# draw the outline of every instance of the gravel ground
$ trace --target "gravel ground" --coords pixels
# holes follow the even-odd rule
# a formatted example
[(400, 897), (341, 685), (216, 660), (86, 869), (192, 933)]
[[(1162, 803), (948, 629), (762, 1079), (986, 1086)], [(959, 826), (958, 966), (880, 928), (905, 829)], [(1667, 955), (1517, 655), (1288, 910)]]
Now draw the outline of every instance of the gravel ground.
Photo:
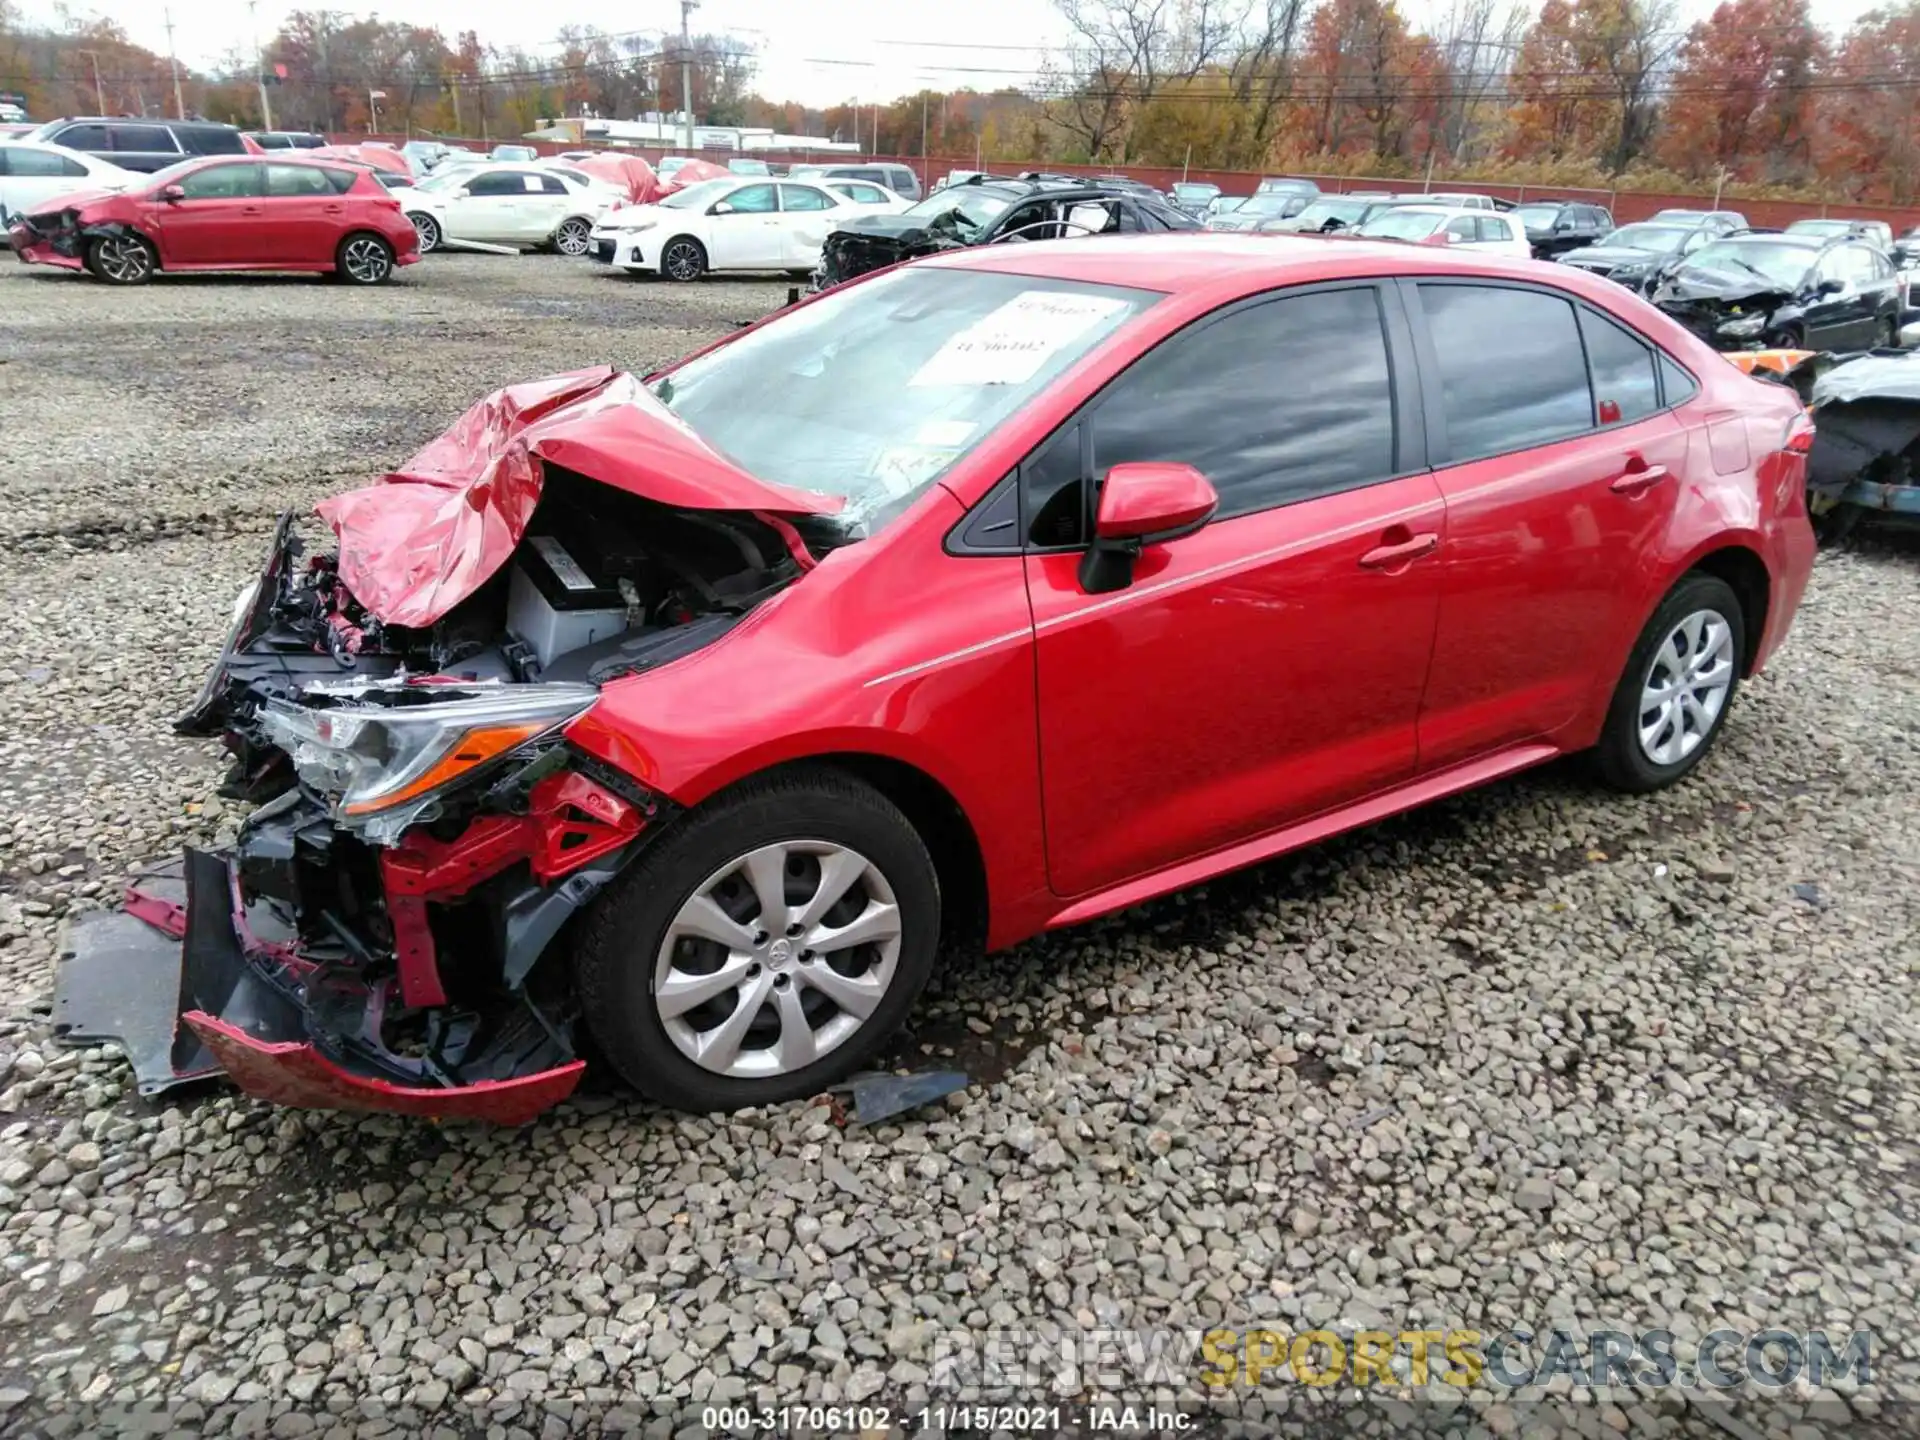
[[(842, 1129), (822, 1106), (703, 1119), (655, 1112), (607, 1084), (520, 1132), (281, 1111), (217, 1091), (142, 1103), (116, 1054), (56, 1048), (45, 1020), (59, 921), (111, 899), (131, 865), (227, 828), (212, 750), (166, 728), (204, 675), (229, 598), (256, 569), (273, 515), (395, 464), (486, 389), (558, 368), (660, 362), (780, 302), (781, 283), (627, 283), (578, 262), (437, 256), (371, 293), (300, 280), (173, 281), (126, 293), (0, 261), (0, 413), (11, 442), (0, 498), (0, 1306), (0, 1416), (109, 1400), (170, 1402), (181, 1422), (244, 1434), (406, 1430), (428, 1411), (540, 1432), (539, 1403), (699, 1402), (919, 1399), (954, 1333), (1271, 1327), (1675, 1330), (1680, 1358), (1710, 1328), (1874, 1331), (1874, 1379), (1720, 1408), (1694, 1390), (1588, 1392), (1559, 1380), (1545, 1401), (1474, 1390), (1344, 1412), (1373, 1428), (1792, 1435), (1912, 1431), (1920, 1238), (1914, 979), (1920, 939), (1920, 545), (1873, 537), (1821, 561), (1794, 634), (1769, 674), (1745, 690), (1716, 755), (1679, 790), (1642, 800), (1606, 796), (1559, 766), (1115, 918), (947, 970), (899, 1049), (902, 1060), (957, 1051), (980, 1083), (909, 1123)], [(1269, 1385), (1266, 1415), (1316, 1425), (1353, 1392)]]

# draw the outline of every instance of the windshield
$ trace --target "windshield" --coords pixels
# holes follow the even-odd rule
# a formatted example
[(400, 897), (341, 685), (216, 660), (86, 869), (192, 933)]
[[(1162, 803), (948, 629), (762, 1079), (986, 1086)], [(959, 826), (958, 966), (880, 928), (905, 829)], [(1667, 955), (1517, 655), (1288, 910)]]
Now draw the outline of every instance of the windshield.
[(1425, 239), (1450, 218), (1446, 214), (1401, 207), (1395, 207), (1367, 220), (1358, 227), (1357, 233), (1364, 236), (1410, 240)]
[(1203, 183), (1175, 182), (1171, 188), (1173, 194), (1183, 200), (1205, 200), (1220, 194), (1219, 187), (1211, 184)]
[(1606, 245), (1664, 253), (1676, 249), (1691, 231), (1684, 227), (1649, 224), (1632, 224), (1616, 230), (1601, 243)]
[(1249, 197), (1238, 209), (1238, 213), (1252, 217), (1265, 216), (1284, 216), (1291, 205), (1296, 205), (1301, 198), (1297, 192), (1265, 192)]
[(1369, 201), (1334, 200), (1319, 200), (1311, 203), (1294, 217), (1304, 229), (1322, 225), (1329, 220), (1336, 220), (1346, 226), (1364, 217), (1367, 211), (1377, 202)]
[(662, 206), (678, 209), (698, 209), (717, 201), (737, 188), (740, 182), (730, 179), (711, 179), (696, 183), (659, 201)]
[(168, 184), (176, 183), (185, 175), (199, 166), (202, 157), (196, 157), (177, 162), (143, 177), (147, 183), (142, 187), (143, 193), (152, 193)]
[(1716, 242), (1703, 247), (1692, 256), (1686, 267), (1688, 271), (1710, 271), (1747, 280), (1760, 280), (1774, 288), (1796, 290), (1810, 267), (1812, 252), (1807, 247), (1785, 244)]
[(653, 393), (710, 445), (762, 480), (847, 500), (838, 520), (851, 539), (873, 534), (1079, 358), (1161, 296), (1120, 287), (965, 270), (909, 268), (834, 291), (680, 367), (651, 384)]
[(1822, 236), (1847, 234), (1851, 227), (1850, 222), (1835, 220), (1825, 220), (1816, 219), (1796, 221), (1786, 227), (1785, 233)]
[(936, 224), (942, 218), (950, 218), (956, 231), (963, 235), (982, 231), (1011, 206), (1012, 200), (1001, 193), (966, 185), (941, 191), (911, 206), (904, 214), (929, 217), (928, 225)]
[(1531, 230), (1549, 229), (1561, 214), (1561, 207), (1557, 205), (1521, 205), (1515, 207), (1511, 213), (1515, 218), (1519, 219), (1525, 228)]

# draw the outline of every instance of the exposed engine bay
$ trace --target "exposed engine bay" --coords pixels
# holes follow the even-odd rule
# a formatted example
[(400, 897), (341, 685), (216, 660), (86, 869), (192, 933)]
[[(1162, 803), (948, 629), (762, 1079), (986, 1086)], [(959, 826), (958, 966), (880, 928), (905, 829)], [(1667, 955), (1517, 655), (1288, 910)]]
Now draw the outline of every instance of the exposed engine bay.
[[(233, 760), (221, 793), (251, 808), (229, 851), (191, 852), (130, 889), (126, 914), (88, 917), (74, 929), (56, 1003), (68, 1032), (122, 1041), (145, 1093), (223, 1071), (249, 1091), (289, 1104), (520, 1121), (558, 1101), (580, 1077), (572, 1037), (577, 1011), (567, 965), (547, 962), (567, 925), (620, 871), (674, 808), (633, 777), (569, 742), (566, 731), (594, 706), (603, 685), (679, 659), (722, 638), (744, 615), (803, 576), (837, 534), (819, 515), (838, 501), (784, 493), (733, 469), (663, 417), (628, 377), (589, 371), (499, 392), (383, 482), (322, 504), (339, 546), (309, 546), (289, 513), (278, 522), (261, 577), (235, 600), (227, 642), (179, 730), (222, 740)], [(177, 966), (178, 1003), (135, 1024), (114, 1006), (131, 966)], [(556, 453), (594, 467), (599, 479), (551, 458)], [(696, 492), (686, 479), (702, 463), (710, 470)]]

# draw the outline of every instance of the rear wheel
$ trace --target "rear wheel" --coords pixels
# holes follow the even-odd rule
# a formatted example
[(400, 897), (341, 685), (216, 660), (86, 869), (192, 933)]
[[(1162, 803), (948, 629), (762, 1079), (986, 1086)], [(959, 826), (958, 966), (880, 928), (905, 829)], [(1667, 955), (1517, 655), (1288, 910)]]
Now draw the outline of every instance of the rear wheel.
[(1680, 779), (1702, 761), (1720, 730), (1737, 688), (1745, 643), (1743, 614), (1734, 590), (1718, 577), (1697, 573), (1685, 577), (1659, 606), (1636, 644), (1616, 690), (1594, 757), (1604, 781), (1616, 788), (1635, 793), (1664, 788)]
[(553, 246), (562, 254), (576, 257), (586, 254), (590, 246), (592, 225), (585, 218), (571, 217), (562, 222), (555, 233)]
[(609, 1061), (637, 1090), (679, 1108), (708, 1111), (779, 1102), (817, 1093), (861, 1068), (903, 1019), (929, 976), (940, 930), (939, 881), (925, 845), (906, 817), (880, 793), (825, 768), (751, 782), (710, 810), (696, 811), (643, 855), (589, 917), (575, 954), (575, 977), (589, 1027)]
[(440, 245), (442, 237), (439, 225), (433, 216), (424, 212), (411, 212), (408, 217), (417, 232), (419, 253), (424, 255), (437, 249)]
[(158, 268), (157, 257), (151, 246), (138, 235), (126, 234), (117, 236), (100, 236), (91, 241), (86, 252), (86, 264), (90, 272), (106, 283), (119, 285), (131, 285), (147, 283)]
[(697, 280), (705, 273), (708, 262), (707, 254), (700, 242), (689, 236), (679, 236), (669, 241), (663, 249), (660, 268), (662, 274), (673, 281), (685, 283)]
[(1876, 322), (1873, 338), (1871, 342), (1872, 348), (1892, 348), (1896, 346), (1897, 340), (1895, 323), (1891, 318), (1883, 317)]
[(335, 275), (345, 282), (358, 285), (377, 285), (389, 280), (393, 269), (393, 252), (384, 240), (373, 234), (361, 232), (349, 236), (342, 241), (336, 253)]

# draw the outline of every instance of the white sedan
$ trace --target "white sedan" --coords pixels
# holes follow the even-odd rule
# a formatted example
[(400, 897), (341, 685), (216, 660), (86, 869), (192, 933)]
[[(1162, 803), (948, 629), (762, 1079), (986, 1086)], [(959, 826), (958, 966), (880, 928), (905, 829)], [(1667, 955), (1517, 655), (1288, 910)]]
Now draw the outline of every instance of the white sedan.
[(586, 254), (594, 224), (622, 192), (573, 172), (547, 166), (484, 164), (439, 170), (397, 196), (419, 235), (421, 253), (465, 242), (521, 248), (550, 246), (568, 256)]
[(20, 140), (0, 140), (0, 228), (11, 215), (25, 212), (65, 194), (87, 191), (120, 191), (145, 181), (148, 177), (84, 153), (53, 144)]
[(593, 257), (625, 271), (659, 274), (676, 281), (693, 281), (709, 271), (783, 271), (807, 276), (819, 262), (821, 247), (830, 232), (852, 217), (889, 211), (905, 202), (857, 199), (825, 183), (735, 177), (705, 181), (671, 195), (656, 204), (623, 208), (606, 215), (592, 233)]
[(1530, 259), (1532, 249), (1519, 222), (1502, 213), (1452, 206), (1398, 205), (1370, 217), (1349, 233), (1362, 238), (1387, 238), (1420, 243), (1440, 244)]

